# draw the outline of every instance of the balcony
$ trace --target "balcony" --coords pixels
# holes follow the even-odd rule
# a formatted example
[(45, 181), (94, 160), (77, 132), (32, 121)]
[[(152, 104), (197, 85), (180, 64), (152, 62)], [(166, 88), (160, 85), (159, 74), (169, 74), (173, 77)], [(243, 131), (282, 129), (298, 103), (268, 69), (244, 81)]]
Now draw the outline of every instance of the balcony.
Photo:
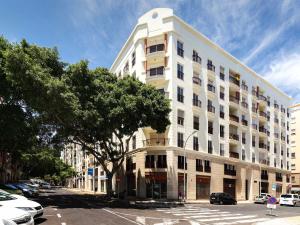
[(234, 144), (238, 144), (239, 140), (239, 135), (238, 134), (230, 133), (229, 136), (230, 143)]
[(232, 123), (235, 124), (236, 126), (240, 125), (238, 124), (239, 122), (239, 117), (238, 117), (234, 115), (229, 115), (230, 122), (234, 122)]
[(239, 103), (240, 99), (238, 97), (234, 96), (229, 96), (230, 103), (235, 103), (231, 105), (233, 105), (237, 107), (239, 106)]
[(268, 150), (268, 146), (264, 143), (260, 142), (259, 145), (260, 150), (261, 149)]
[(279, 105), (276, 103), (274, 103), (274, 109), (279, 110)]
[(241, 122), (243, 126), (248, 126), (248, 121), (244, 119), (242, 119)]
[(193, 78), (193, 84), (196, 84), (197, 86), (201, 86), (202, 82), (200, 78), (195, 76), (193, 76), (192, 80)]
[(215, 107), (211, 105), (207, 105), (207, 111), (214, 114), (215, 112)]
[(260, 111), (259, 114), (259, 118), (260, 120), (265, 122), (266, 120), (267, 122), (268, 117), (267, 113), (266, 113), (262, 111)]
[(143, 140), (143, 145), (144, 147), (159, 146), (168, 146), (169, 144), (169, 139), (167, 138), (151, 138), (149, 139)]
[(207, 90), (210, 92), (215, 93), (215, 86), (211, 84), (207, 84)]
[(245, 84), (243, 82), (241, 86), (243, 91), (248, 92), (248, 86)]
[(259, 162), (260, 164), (269, 165), (270, 163), (268, 160), (264, 159), (260, 159)]
[(211, 167), (209, 166), (205, 166), (204, 168), (204, 172), (209, 173), (211, 173)]
[(261, 135), (262, 134), (264, 136), (269, 136), (270, 134), (270, 133), (267, 129), (263, 127), (259, 127), (259, 131)]
[(263, 95), (261, 93), (258, 97), (258, 99), (260, 102), (261, 103), (267, 104), (268, 103), (268, 99)]
[(157, 53), (160, 53), (165, 51), (165, 45), (163, 44), (156, 44), (158, 45), (153, 45), (146, 48), (146, 55), (148, 56), (152, 54), (153, 55)]
[(207, 64), (207, 75), (214, 79), (215, 79), (215, 66), (211, 64)]
[(229, 157), (239, 159), (239, 153), (233, 152), (229, 152)]
[(242, 100), (241, 105), (244, 109), (248, 109), (248, 103), (247, 102), (243, 102)]
[(193, 99), (193, 106), (198, 107), (196, 108), (201, 108), (201, 101), (197, 99)]
[(232, 88), (236, 90), (239, 90), (240, 88), (240, 81), (236, 78), (232, 76), (229, 76), (230, 86)]
[(201, 57), (196, 54), (193, 54), (192, 59), (193, 57), (193, 62), (200, 64), (201, 64)]
[(149, 83), (153, 83), (154, 85), (157, 84), (164, 83), (166, 81), (165, 76), (165, 69), (162, 65), (161, 67), (152, 68), (148, 70), (147, 69), (146, 78), (146, 82)]
[(235, 176), (236, 176), (236, 170), (230, 170), (224, 169), (224, 175)]

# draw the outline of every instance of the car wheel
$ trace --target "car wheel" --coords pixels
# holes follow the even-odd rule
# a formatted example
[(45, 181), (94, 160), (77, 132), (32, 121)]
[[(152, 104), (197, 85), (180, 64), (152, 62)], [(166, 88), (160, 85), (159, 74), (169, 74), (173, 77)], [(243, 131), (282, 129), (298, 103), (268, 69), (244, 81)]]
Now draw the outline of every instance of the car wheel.
[(281, 203), (280, 206), (283, 206)]
[(224, 204), (222, 200), (220, 200), (219, 203), (221, 205), (223, 205)]
[(237, 201), (234, 201), (234, 205), (237, 205)]
[(210, 200), (210, 204), (213, 204), (212, 200), (211, 202)]

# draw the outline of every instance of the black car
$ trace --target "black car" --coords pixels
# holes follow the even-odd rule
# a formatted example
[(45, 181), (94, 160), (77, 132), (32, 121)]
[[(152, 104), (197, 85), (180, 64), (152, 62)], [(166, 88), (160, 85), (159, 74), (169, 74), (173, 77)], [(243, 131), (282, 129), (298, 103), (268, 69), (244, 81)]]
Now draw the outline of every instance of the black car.
[(227, 204), (236, 205), (237, 203), (237, 202), (234, 197), (233, 198), (230, 194), (226, 193), (212, 193), (210, 196), (210, 204), (216, 204), (214, 203), (223, 204)]

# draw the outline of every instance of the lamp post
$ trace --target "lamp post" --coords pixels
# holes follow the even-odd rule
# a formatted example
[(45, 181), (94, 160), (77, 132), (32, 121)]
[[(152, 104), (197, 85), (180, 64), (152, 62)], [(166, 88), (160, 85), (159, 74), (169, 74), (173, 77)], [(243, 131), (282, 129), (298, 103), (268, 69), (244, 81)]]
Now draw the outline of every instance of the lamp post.
[(184, 178), (183, 176), (184, 184), (184, 194), (183, 192), (184, 197), (184, 201), (186, 201), (186, 178), (185, 180), (186, 176), (186, 146), (187, 142), (191, 136), (197, 132), (197, 130), (196, 130), (192, 132), (187, 138), (184, 144)]

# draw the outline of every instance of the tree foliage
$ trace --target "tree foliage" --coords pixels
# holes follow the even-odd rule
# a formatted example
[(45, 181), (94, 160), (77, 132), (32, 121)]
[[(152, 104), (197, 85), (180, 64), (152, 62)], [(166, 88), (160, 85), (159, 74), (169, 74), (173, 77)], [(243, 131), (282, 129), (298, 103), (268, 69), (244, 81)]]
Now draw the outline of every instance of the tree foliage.
[[(56, 136), (68, 142), (75, 142), (80, 144), (83, 150), (93, 155), (106, 172), (109, 180), (108, 185), (108, 192), (111, 188), (111, 178), (120, 167), (128, 150), (126, 144), (138, 129), (144, 127), (151, 127), (159, 133), (164, 132), (169, 123), (169, 115), (170, 111), (169, 102), (162, 94), (153, 87), (145, 84), (134, 78), (129, 76), (119, 79), (105, 68), (88, 69), (88, 61), (81, 61), (76, 64), (68, 65), (60, 61), (57, 50), (30, 45), (25, 40), (18, 44), (14, 44), (4, 52), (5, 61), (4, 70), (8, 80), (17, 91), (21, 97), (39, 116), (46, 127), (51, 129)], [(112, 169), (108, 168), (108, 163), (112, 163)]]

